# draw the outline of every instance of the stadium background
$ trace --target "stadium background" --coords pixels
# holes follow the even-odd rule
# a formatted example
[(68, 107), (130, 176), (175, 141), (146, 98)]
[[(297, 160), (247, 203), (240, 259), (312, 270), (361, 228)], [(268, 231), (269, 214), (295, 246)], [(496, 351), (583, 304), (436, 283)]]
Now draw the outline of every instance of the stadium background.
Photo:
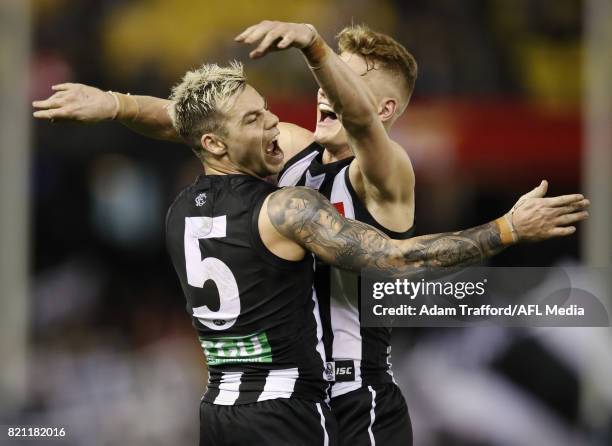
[[(206, 61), (225, 62), (236, 57), (244, 61), (250, 81), (265, 96), (279, 118), (314, 128), (316, 85), (296, 51), (273, 54), (258, 62), (247, 61), (247, 50), (232, 42), (233, 36), (262, 18), (314, 23), (330, 44), (335, 33), (353, 21), (393, 35), (416, 56), (420, 73), (410, 107), (391, 133), (410, 152), (417, 178), (416, 221), (418, 234), (460, 229), (488, 221), (504, 213), (519, 196), (546, 178), (554, 195), (578, 191), (591, 194), (594, 221), (567, 239), (514, 248), (492, 260), (492, 265), (610, 264), (610, 158), (610, 113), (610, 83), (611, 63), (596, 54), (612, 54), (610, 32), (601, 44), (597, 29), (612, 29), (610, 4), (596, 0), (279, 1), (115, 0), (10, 0), (2, 6), (4, 30), (0, 47), (5, 55), (15, 54), (14, 48), (27, 48), (22, 67), (4, 64), (2, 131), (3, 177), (0, 227), (3, 231), (2, 399), (0, 424), (64, 425), (70, 436), (57, 444), (83, 445), (196, 444), (198, 406), (206, 378), (203, 356), (184, 308), (184, 298), (163, 247), (164, 212), (176, 193), (196, 176), (201, 167), (186, 147), (146, 139), (113, 122), (87, 126), (33, 121), (29, 101), (49, 96), (51, 84), (67, 81), (87, 83), (105, 89), (167, 97), (170, 88), (186, 70)], [(610, 329), (472, 329), (395, 329), (393, 366), (412, 413), (416, 445), (612, 445), (612, 334)], [(27, 194), (21, 202), (9, 161), (29, 172), (23, 181)], [(25, 285), (19, 284), (13, 265), (25, 265)], [(23, 209), (22, 233), (9, 231)], [(16, 244), (21, 233), (26, 244)]]

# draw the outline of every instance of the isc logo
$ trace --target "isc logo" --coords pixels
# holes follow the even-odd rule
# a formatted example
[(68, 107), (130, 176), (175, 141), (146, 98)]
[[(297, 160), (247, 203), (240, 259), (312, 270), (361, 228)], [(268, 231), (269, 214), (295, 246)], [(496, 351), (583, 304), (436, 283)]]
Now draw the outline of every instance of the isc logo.
[(335, 363), (335, 381), (353, 381), (355, 378), (355, 363), (351, 360), (336, 360)]

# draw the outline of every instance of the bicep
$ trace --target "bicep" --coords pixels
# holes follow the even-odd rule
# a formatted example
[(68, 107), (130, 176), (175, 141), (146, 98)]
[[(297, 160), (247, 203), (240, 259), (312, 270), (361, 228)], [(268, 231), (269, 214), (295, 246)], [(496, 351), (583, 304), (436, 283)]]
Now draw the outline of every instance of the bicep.
[(363, 268), (378, 267), (393, 263), (399, 254), (399, 250), (390, 239), (365, 223), (347, 219), (340, 215), (331, 203), (317, 192), (307, 188), (297, 187), (284, 189), (273, 194), (270, 198), (268, 210), (270, 220), (278, 232), (297, 243), (307, 250), (313, 253), (326, 263), (342, 268), (358, 272)]

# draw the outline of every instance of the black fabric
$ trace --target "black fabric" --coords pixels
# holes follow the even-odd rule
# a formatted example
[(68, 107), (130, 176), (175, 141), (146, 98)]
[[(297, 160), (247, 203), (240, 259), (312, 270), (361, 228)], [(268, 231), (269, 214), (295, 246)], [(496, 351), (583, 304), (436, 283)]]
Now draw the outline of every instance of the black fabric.
[[(331, 410), (338, 423), (338, 430), (339, 446), (357, 446), (373, 444), (387, 446), (409, 446), (413, 444), (411, 423), (406, 403), (398, 387), (393, 384), (384, 384), (365, 387), (331, 399)], [(375, 420), (372, 424), (373, 391), (375, 392), (373, 414)], [(374, 440), (374, 444), (370, 437), (370, 430)]]
[[(264, 386), (269, 370), (298, 368), (299, 376), (294, 389), (295, 396), (314, 401), (324, 401), (327, 384), (322, 378), (324, 364), (317, 350), (317, 326), (315, 321), (312, 288), (314, 274), (312, 256), (308, 255), (301, 261), (292, 262), (277, 257), (266, 249), (261, 240), (257, 226), (257, 216), (265, 197), (279, 189), (262, 180), (246, 175), (224, 175), (210, 176), (202, 175), (179, 195), (168, 212), (166, 224), (167, 247), (187, 301), (187, 311), (192, 316), (194, 308), (206, 306), (210, 311), (220, 311), (219, 281), (226, 283), (235, 280), (239, 295), (240, 311), (233, 325), (220, 329), (229, 319), (213, 319), (210, 327), (193, 315), (192, 320), (201, 342), (220, 357), (216, 364), (208, 358), (210, 376), (205, 401), (214, 401), (224, 372), (242, 372), (240, 383), (240, 396), (235, 404), (246, 404), (256, 401)], [(225, 236), (197, 237), (199, 252), (196, 263), (213, 258), (220, 260), (229, 268), (234, 279), (206, 280), (203, 287), (189, 285), (187, 279), (185, 240), (186, 219), (194, 217), (225, 218)], [(234, 349), (229, 338), (257, 336), (264, 335), (271, 351), (265, 361), (253, 361), (251, 356), (236, 357), (249, 349), (240, 343)], [(206, 266), (206, 272), (218, 274), (218, 268)]]
[(203, 401), (200, 406), (200, 446), (249, 446), (253, 445), (278, 446), (325, 446), (325, 434), (321, 421), (320, 409), (324, 417), (325, 429), (327, 433), (329, 446), (336, 446), (338, 442), (337, 426), (329, 408), (325, 403), (316, 403), (293, 398), (291, 399), (278, 399), (249, 404), (234, 406), (226, 406), (211, 404)]

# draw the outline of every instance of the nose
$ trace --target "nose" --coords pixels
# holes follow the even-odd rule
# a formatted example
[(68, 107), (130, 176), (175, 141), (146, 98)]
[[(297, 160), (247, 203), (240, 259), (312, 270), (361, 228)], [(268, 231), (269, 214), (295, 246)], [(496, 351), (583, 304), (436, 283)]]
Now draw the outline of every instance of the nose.
[(279, 118), (275, 114), (270, 111), (266, 110), (266, 120), (265, 118), (266, 125), (266, 129), (270, 129), (275, 127), (277, 126), (279, 122)]
[(326, 102), (327, 102), (327, 98), (324, 91), (320, 88), (319, 88), (317, 92), (317, 100), (318, 102), (322, 100), (323, 100)]

